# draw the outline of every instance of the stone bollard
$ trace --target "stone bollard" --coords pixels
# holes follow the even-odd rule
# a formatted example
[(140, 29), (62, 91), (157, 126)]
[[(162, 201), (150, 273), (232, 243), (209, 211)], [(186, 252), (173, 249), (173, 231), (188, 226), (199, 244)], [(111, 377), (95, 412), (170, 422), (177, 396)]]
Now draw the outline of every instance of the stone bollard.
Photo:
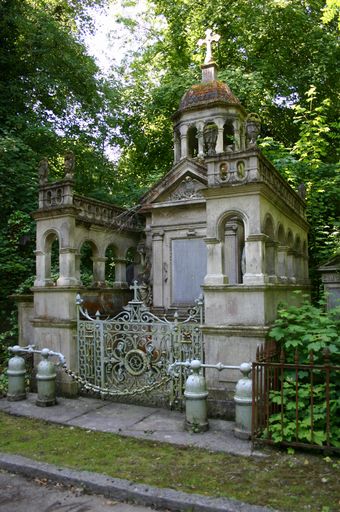
[(199, 374), (202, 365), (199, 360), (191, 360), (190, 367), (193, 372), (186, 380), (184, 395), (186, 399), (185, 406), (186, 412), (185, 429), (194, 432), (202, 432), (207, 431), (209, 427), (207, 417), (207, 405), (206, 401), (208, 394), (206, 387), (206, 382), (204, 376)]
[(55, 366), (52, 362), (47, 360), (50, 354), (50, 350), (46, 348), (41, 350), (42, 361), (38, 364), (37, 369), (36, 379), (37, 383), (37, 389), (38, 397), (37, 395), (36, 405), (43, 407), (51, 406), (56, 404), (56, 373)]
[(236, 386), (234, 399), (235, 403), (235, 424), (234, 433), (235, 437), (242, 439), (248, 439), (251, 437), (252, 421), (252, 379), (248, 377), (252, 367), (250, 363), (242, 363), (240, 366), (240, 370), (243, 376), (237, 383)]
[[(12, 401), (17, 401), (26, 399), (26, 385), (25, 380), (26, 376), (25, 359), (17, 355), (14, 355), (8, 362), (8, 368), (7, 372), (8, 378), (8, 385), (7, 400)], [(21, 348), (18, 346), (13, 347), (14, 350)]]

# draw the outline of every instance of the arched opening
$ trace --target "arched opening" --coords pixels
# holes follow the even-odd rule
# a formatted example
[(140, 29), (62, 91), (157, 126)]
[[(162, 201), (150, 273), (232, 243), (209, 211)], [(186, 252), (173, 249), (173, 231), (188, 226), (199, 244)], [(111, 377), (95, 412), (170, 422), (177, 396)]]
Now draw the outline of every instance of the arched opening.
[(287, 258), (287, 265), (288, 269), (287, 271), (289, 279), (293, 282), (295, 281), (294, 260), (294, 252), (293, 248), (294, 242), (294, 238), (291, 230), (288, 230), (287, 237), (287, 245), (289, 248)]
[(234, 129), (233, 124), (231, 120), (227, 120), (223, 128), (223, 151), (226, 152), (230, 152), (234, 151)]
[(190, 126), (187, 133), (188, 147), (188, 156), (192, 158), (193, 158), (197, 157), (198, 153), (198, 131), (196, 127), (194, 126)]
[(177, 130), (178, 129), (174, 130), (174, 161), (177, 162), (180, 160), (181, 156), (181, 140), (179, 131)]
[(228, 284), (241, 284), (243, 281), (243, 276), (245, 272), (245, 233), (243, 221), (238, 217), (232, 217), (225, 221), (224, 226), (224, 234), (223, 232), (224, 240), (223, 263), (223, 272), (228, 278)]
[(60, 266), (59, 255), (60, 253), (59, 240), (58, 236), (56, 232), (50, 232), (47, 236), (45, 240), (45, 260), (44, 279), (46, 285), (55, 285), (60, 275)]
[(116, 268), (117, 250), (115, 246), (111, 244), (107, 248), (105, 254), (106, 261), (105, 262), (105, 281), (107, 286), (111, 287), (114, 283), (116, 279)]
[(283, 282), (285, 282), (287, 278), (287, 250), (286, 245), (285, 232), (284, 228), (281, 223), (278, 228), (277, 237), (278, 243), (279, 243), (277, 255), (278, 262), (278, 266), (277, 270), (279, 278)]
[(278, 233), (277, 237), (278, 241), (281, 246), (285, 246), (286, 244), (285, 236), (285, 232), (284, 228), (282, 224), (280, 224), (278, 228)]
[(302, 270), (302, 246), (300, 237), (297, 235), (295, 239), (294, 246), (294, 271), (295, 277), (298, 281), (301, 280), (303, 271)]
[(274, 236), (274, 225), (272, 217), (268, 214), (265, 219), (263, 232), (268, 236), (265, 246), (265, 270), (266, 274), (270, 277), (274, 277), (276, 274), (276, 246)]
[(287, 244), (290, 249), (293, 249), (293, 239), (294, 241), (293, 235), (291, 231), (292, 230), (288, 230), (287, 239)]
[(79, 269), (80, 280), (82, 285), (88, 287), (92, 286), (97, 279), (95, 279), (94, 272), (93, 257), (96, 255), (97, 251), (96, 247), (94, 243), (90, 241), (85, 241), (80, 248)]

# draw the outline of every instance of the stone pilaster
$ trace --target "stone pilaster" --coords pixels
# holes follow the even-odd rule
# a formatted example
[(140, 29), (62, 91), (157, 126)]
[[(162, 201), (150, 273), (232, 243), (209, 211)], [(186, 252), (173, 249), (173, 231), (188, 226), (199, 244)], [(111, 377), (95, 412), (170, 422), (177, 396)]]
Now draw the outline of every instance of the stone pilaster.
[(266, 282), (265, 263), (265, 244), (267, 240), (267, 236), (262, 234), (255, 234), (249, 235), (245, 243), (245, 259), (246, 271), (243, 277), (243, 283), (248, 285), (255, 284), (263, 284)]
[(288, 247), (279, 245), (277, 249), (277, 258), (278, 264), (277, 269), (277, 273), (280, 281), (283, 283), (287, 282), (288, 278), (287, 257), (287, 255)]
[(115, 278), (114, 287), (127, 287), (128, 285), (126, 279), (126, 259), (124, 258), (118, 258), (116, 259), (115, 260)]
[(59, 256), (60, 270), (59, 277), (57, 281), (57, 286), (70, 286), (79, 284), (79, 283), (76, 277), (76, 261), (75, 263), (76, 255), (76, 249), (69, 247), (64, 247), (59, 250)]
[(207, 246), (207, 275), (205, 276), (204, 283), (206, 285), (227, 284), (228, 282), (227, 276), (223, 272), (223, 257), (222, 253), (223, 249), (223, 245), (219, 239), (213, 238), (209, 238), (205, 238), (205, 242)]
[(96, 286), (105, 286), (105, 264), (108, 258), (104, 257), (92, 257), (93, 265), (93, 285)]
[(153, 303), (154, 307), (164, 307), (163, 284), (163, 277), (164, 263), (163, 258), (163, 247), (164, 231), (160, 230), (159, 232), (154, 232), (152, 236), (152, 259), (153, 291)]

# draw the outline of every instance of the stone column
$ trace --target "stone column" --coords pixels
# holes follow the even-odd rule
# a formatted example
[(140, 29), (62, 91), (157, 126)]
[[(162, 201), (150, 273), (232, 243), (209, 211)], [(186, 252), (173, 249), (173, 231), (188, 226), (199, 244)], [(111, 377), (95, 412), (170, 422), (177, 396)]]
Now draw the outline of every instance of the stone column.
[(81, 264), (81, 255), (80, 253), (76, 253), (75, 258), (75, 276), (80, 283), (81, 281), (81, 272), (80, 268)]
[(92, 257), (93, 265), (93, 285), (96, 286), (101, 287), (105, 286), (105, 263), (108, 259), (105, 257)]
[(288, 248), (289, 247), (280, 245), (277, 250), (278, 265), (277, 269), (277, 273), (280, 281), (284, 283), (287, 282), (288, 278), (287, 259), (287, 254)]
[(218, 130), (218, 134), (217, 137), (216, 146), (215, 150), (217, 154), (223, 153), (224, 149), (223, 139), (224, 125), (224, 120), (222, 119), (215, 119), (214, 121), (217, 126)]
[(237, 119), (233, 122), (234, 132), (234, 145), (235, 151), (240, 151), (241, 149), (241, 141), (240, 128), (240, 124), (238, 119)]
[(126, 279), (126, 259), (124, 258), (118, 258), (114, 260), (115, 262), (115, 278), (114, 287), (119, 288), (127, 288), (128, 285)]
[(180, 128), (180, 137), (181, 155), (181, 159), (182, 159), (188, 156), (188, 142), (187, 138), (188, 126), (186, 125), (182, 125)]
[(69, 286), (78, 285), (79, 283), (76, 277), (76, 266), (75, 261), (76, 253), (76, 249), (69, 247), (64, 247), (59, 250), (59, 268), (60, 272), (59, 277), (57, 281), (57, 286)]
[(255, 284), (263, 284), (267, 281), (267, 277), (265, 271), (265, 243), (268, 237), (262, 234), (255, 234), (249, 235), (245, 243), (245, 261), (246, 271), (243, 277), (243, 283), (247, 285)]
[(205, 276), (204, 283), (206, 285), (227, 284), (228, 280), (227, 276), (223, 272), (223, 258), (222, 253), (223, 249), (223, 245), (220, 240), (214, 238), (210, 238), (208, 237), (204, 239), (207, 246), (207, 275)]
[(163, 271), (164, 267), (163, 262), (163, 246), (164, 232), (162, 229), (161, 231), (153, 233), (152, 238), (152, 264), (153, 286), (153, 305), (156, 307), (164, 307), (164, 292), (163, 288), (164, 284), (163, 279)]
[(276, 242), (272, 240), (268, 240), (266, 243), (265, 247), (266, 255), (265, 253), (266, 261), (266, 272), (268, 277), (268, 281), (272, 283), (273, 283), (277, 282), (277, 252), (276, 250), (277, 244)]
[(233, 222), (227, 222), (225, 226), (224, 266), (225, 274), (228, 278), (228, 284), (235, 284), (239, 282), (239, 264), (238, 241), (238, 227), (237, 223)]
[(198, 146), (198, 157), (201, 157), (201, 159), (204, 155), (204, 136), (203, 138), (204, 123), (201, 122), (197, 124), (197, 128)]

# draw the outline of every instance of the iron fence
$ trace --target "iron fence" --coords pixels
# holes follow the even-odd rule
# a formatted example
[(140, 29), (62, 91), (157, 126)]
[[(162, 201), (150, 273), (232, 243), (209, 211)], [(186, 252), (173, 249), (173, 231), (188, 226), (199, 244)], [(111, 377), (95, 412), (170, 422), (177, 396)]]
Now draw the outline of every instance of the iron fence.
[(315, 448), (340, 452), (340, 366), (331, 361), (329, 351), (324, 351), (323, 355), (310, 353), (306, 360), (300, 362), (302, 358), (297, 351), (291, 360), (282, 349), (279, 353), (274, 344), (268, 344), (258, 348), (255, 362), (252, 366), (253, 393), (252, 406), (252, 443), (280, 444), (286, 446)]

